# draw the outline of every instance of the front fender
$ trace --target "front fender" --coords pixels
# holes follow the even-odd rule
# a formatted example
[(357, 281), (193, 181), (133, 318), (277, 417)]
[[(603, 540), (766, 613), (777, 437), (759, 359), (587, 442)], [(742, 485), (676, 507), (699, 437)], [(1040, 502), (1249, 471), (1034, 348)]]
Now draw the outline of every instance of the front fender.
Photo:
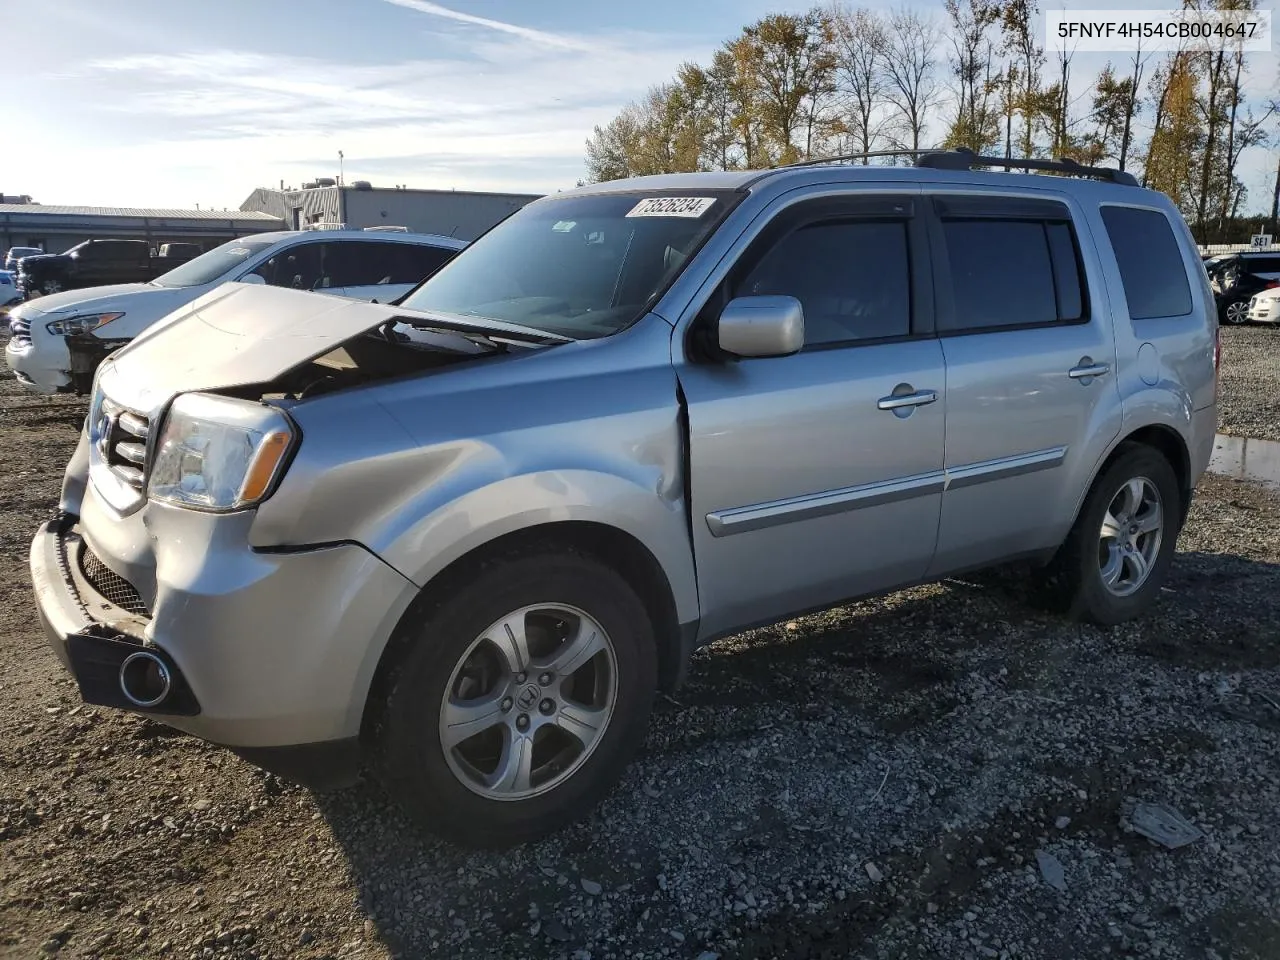
[(695, 577), (683, 496), (664, 496), (661, 490), (643, 487), (628, 478), (587, 470), (576, 469), (547, 471), (508, 477), (463, 494), (398, 531), (386, 542), (369, 544), (370, 548), (409, 580), (423, 587), (454, 561), (500, 537), (540, 525), (574, 521), (596, 523), (622, 531), (645, 546), (661, 566), (670, 585), (680, 623), (698, 619)]

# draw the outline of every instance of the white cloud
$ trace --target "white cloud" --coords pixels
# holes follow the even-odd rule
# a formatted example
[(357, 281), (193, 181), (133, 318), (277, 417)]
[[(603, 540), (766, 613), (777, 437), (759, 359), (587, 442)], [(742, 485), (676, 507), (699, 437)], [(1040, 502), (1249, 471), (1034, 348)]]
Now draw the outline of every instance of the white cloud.
[(586, 49), (584, 41), (570, 37), (457, 11), (427, 0), (383, 0), (390, 4), (459, 23), (480, 26), (547, 46), (568, 49)]
[[(423, 0), (384, 0), (424, 15), (423, 57), (386, 63), (353, 63), (328, 58), (219, 49), (127, 53), (82, 61), (55, 78), (98, 130), (63, 128), (67, 144), (90, 141), (92, 160), (88, 173), (83, 149), (72, 155), (47, 141), (40, 157), (28, 153), (6, 179), (46, 201), (236, 206), (254, 186), (336, 173), (338, 149), (344, 150), (346, 177), (423, 186), (548, 191), (570, 186), (583, 172), (584, 141), (595, 124), (606, 122), (624, 102), (672, 76), (682, 60), (706, 58), (713, 44), (659, 35), (560, 35), (460, 13)], [(68, 197), (68, 185), (75, 185), (92, 192)]]

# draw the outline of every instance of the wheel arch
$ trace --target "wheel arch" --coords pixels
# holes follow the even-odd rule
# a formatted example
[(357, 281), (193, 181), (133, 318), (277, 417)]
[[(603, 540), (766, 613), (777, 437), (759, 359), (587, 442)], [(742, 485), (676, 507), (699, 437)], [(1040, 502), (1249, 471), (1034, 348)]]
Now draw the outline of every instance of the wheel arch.
[(1174, 472), (1179, 487), (1181, 515), (1184, 520), (1189, 507), (1193, 490), (1191, 479), (1191, 459), (1186, 439), (1174, 427), (1161, 423), (1151, 423), (1131, 430), (1119, 436), (1101, 459), (1078, 499), (1073, 517), (1074, 523), (1098, 480), (1129, 444), (1139, 444), (1156, 450), (1168, 461)]
[(603, 522), (582, 520), (563, 520), (532, 525), (497, 536), (454, 559), (426, 583), (404, 613), (379, 657), (366, 698), (361, 727), (362, 740), (374, 736), (381, 722), (382, 712), (396, 667), (412, 642), (410, 625), (425, 616), (450, 590), (492, 562), (536, 550), (560, 549), (583, 554), (618, 573), (636, 591), (649, 614), (657, 645), (659, 690), (670, 692), (682, 683), (695, 632), (680, 623), (674, 591), (659, 560), (647, 546), (631, 533)]

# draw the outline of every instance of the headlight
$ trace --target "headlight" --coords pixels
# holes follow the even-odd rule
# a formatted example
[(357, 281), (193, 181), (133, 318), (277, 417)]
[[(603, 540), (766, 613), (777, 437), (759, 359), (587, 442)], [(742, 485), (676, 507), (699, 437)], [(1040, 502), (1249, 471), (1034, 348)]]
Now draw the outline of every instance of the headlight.
[(124, 316), (123, 312), (89, 314), (51, 321), (45, 325), (47, 331), (53, 335), (64, 336), (88, 333), (112, 321)]
[(148, 495), (156, 500), (207, 511), (228, 512), (254, 506), (271, 491), (298, 436), (290, 420), (278, 410), (259, 404), (205, 394), (185, 394), (173, 401), (158, 442), (148, 484)]

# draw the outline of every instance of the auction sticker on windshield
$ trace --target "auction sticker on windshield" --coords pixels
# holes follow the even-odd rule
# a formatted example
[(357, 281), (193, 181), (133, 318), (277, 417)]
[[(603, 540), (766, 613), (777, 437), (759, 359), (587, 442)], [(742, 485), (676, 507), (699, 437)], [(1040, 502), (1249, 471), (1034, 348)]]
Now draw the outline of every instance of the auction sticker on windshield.
[(626, 214), (626, 217), (670, 217), (699, 218), (714, 204), (714, 198), (685, 197), (656, 197), (642, 200)]

